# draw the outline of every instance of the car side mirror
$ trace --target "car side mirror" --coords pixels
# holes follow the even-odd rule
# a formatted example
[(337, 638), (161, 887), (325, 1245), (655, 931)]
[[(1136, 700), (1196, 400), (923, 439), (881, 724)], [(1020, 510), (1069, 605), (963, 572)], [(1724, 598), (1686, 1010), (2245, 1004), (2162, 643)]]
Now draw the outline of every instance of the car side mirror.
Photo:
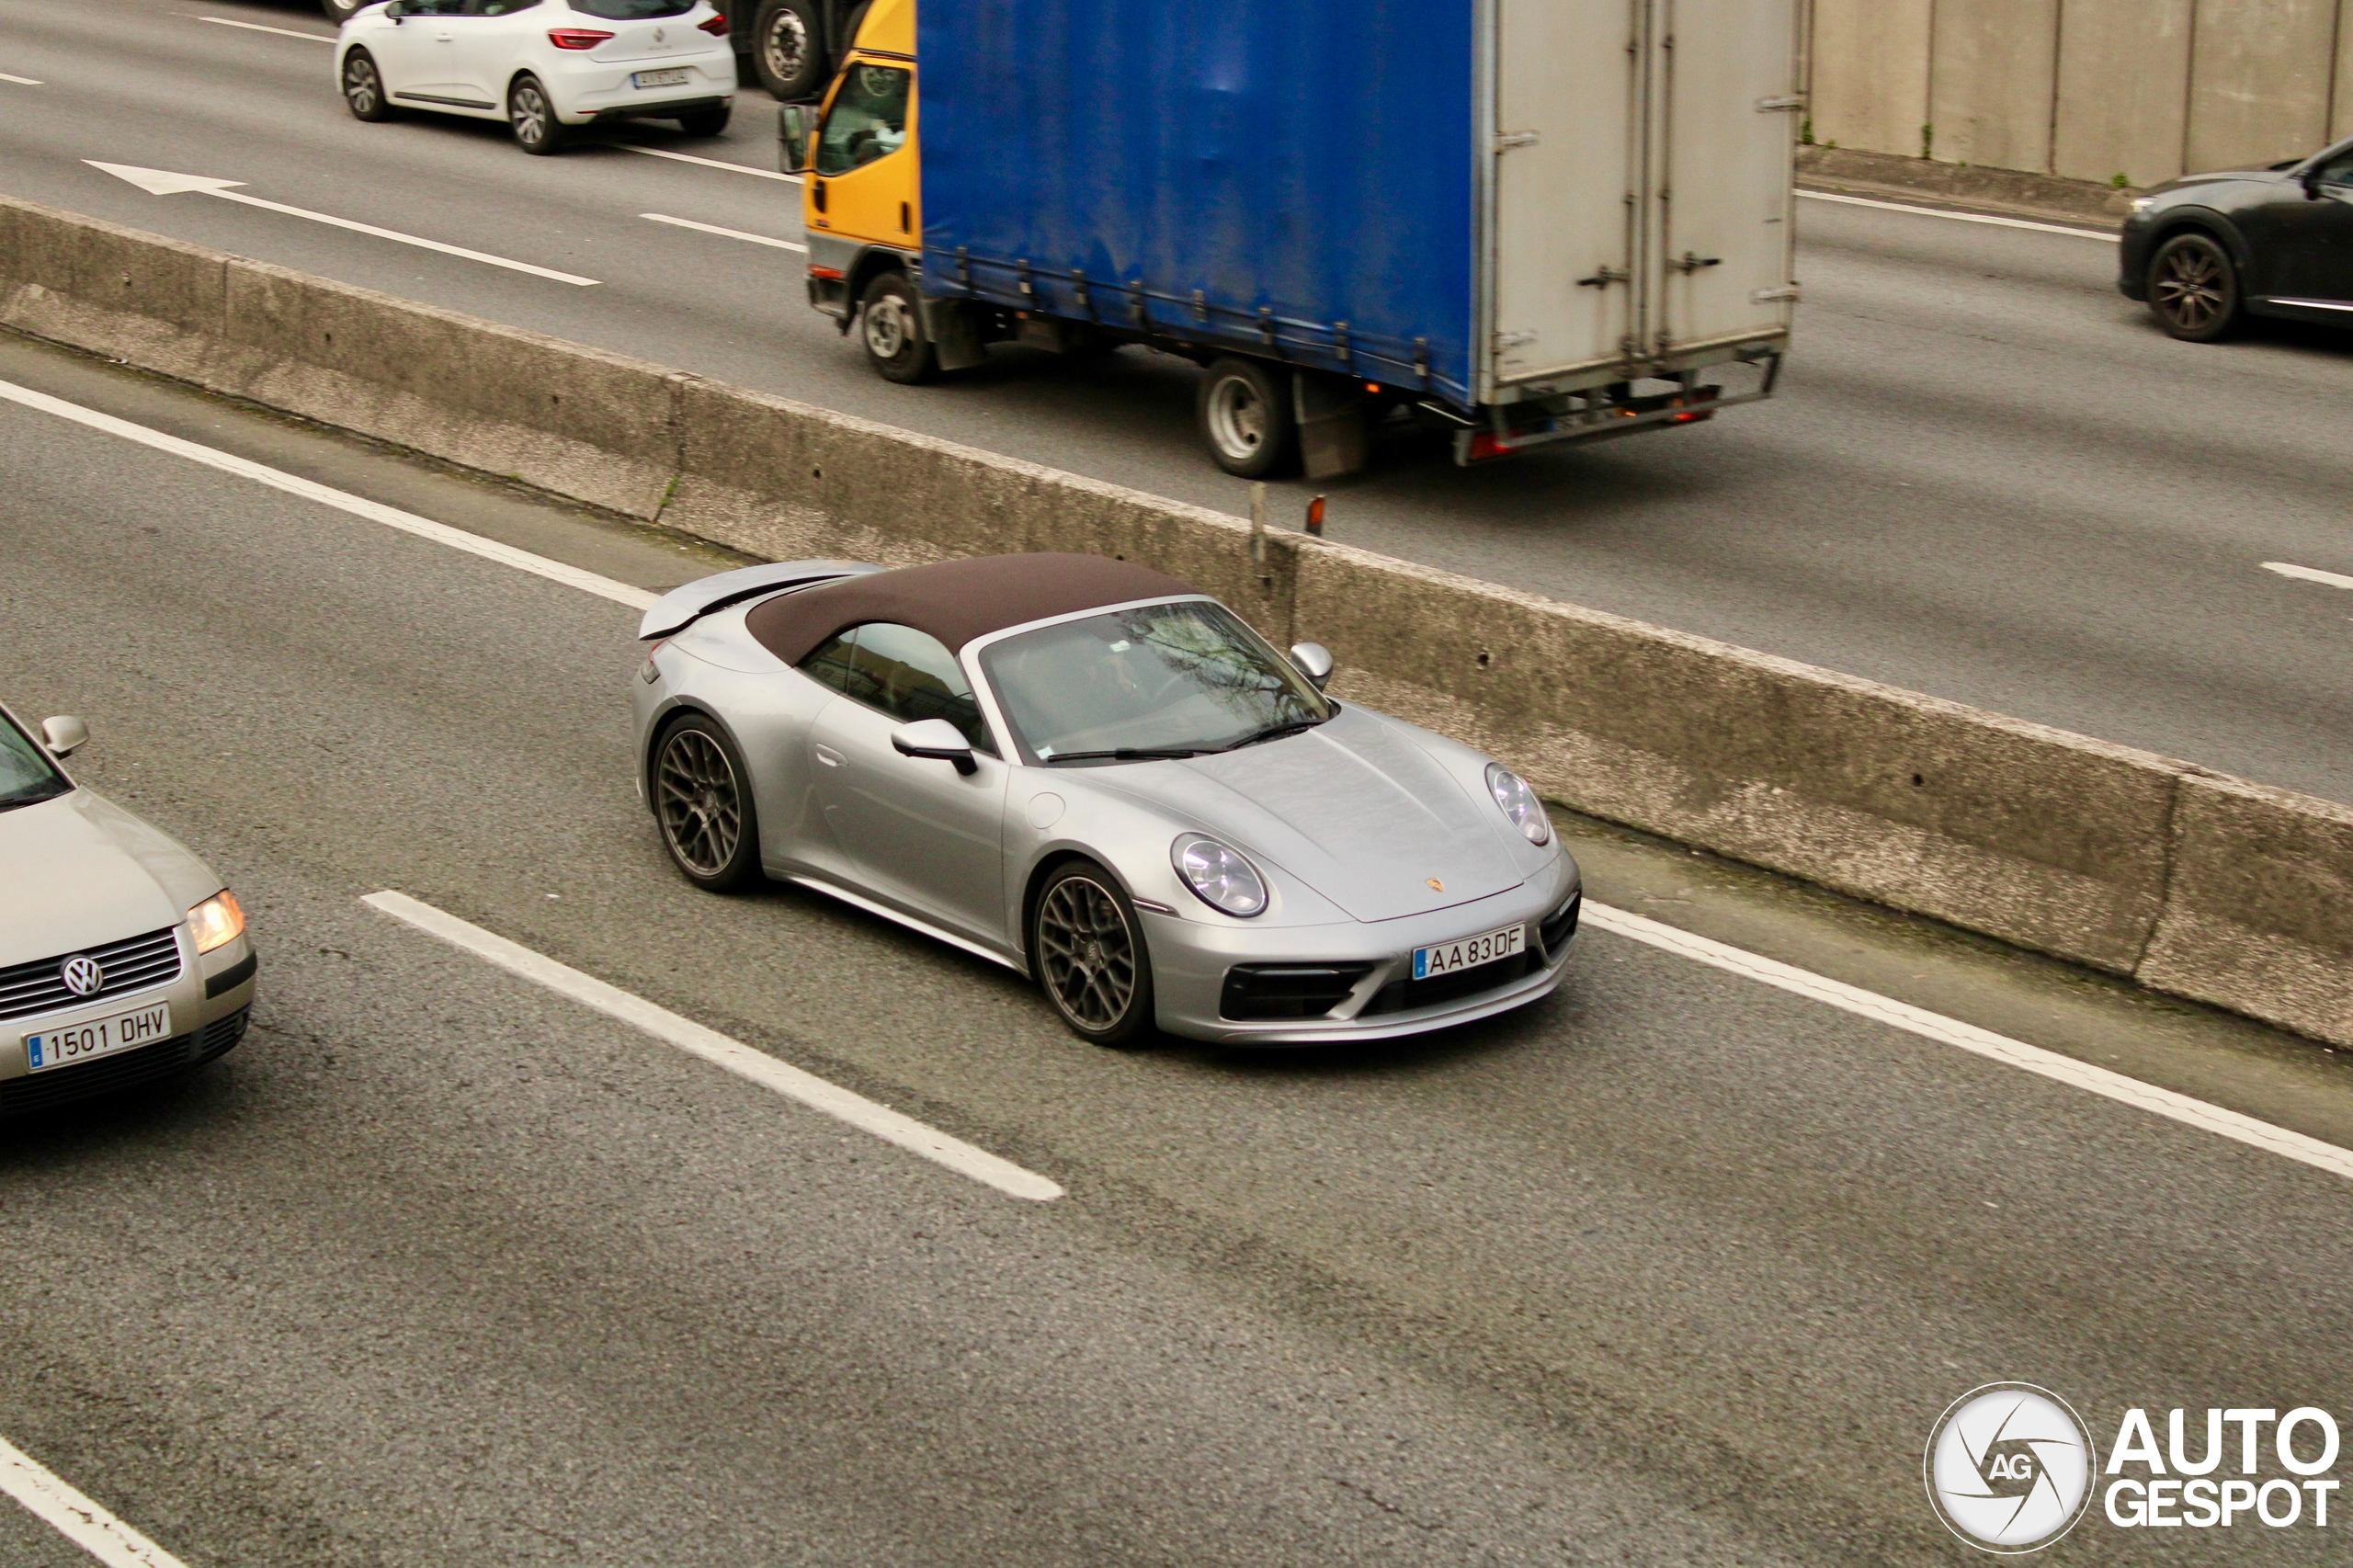
[(1320, 692), (1324, 688), (1334, 670), (1335, 661), (1328, 649), (1317, 642), (1309, 642), (1296, 644), (1290, 650), (1290, 657), (1295, 665)]
[(386, 6), (382, 14), (397, 26), (408, 13), (404, 0), (392, 0), (392, 3)]
[(811, 146), (814, 134), (817, 116), (815, 107), (804, 104), (784, 104), (779, 109), (779, 167), (784, 174), (803, 173), (809, 165)]
[(933, 718), (902, 725), (892, 733), (892, 744), (898, 753), (910, 757), (947, 761), (952, 764), (960, 775), (970, 776), (978, 770), (972, 746), (962, 733), (946, 719)]
[(43, 720), (40, 728), (45, 747), (56, 757), (64, 758), (85, 744), (89, 738), (88, 727), (82, 718), (72, 715), (59, 715)]

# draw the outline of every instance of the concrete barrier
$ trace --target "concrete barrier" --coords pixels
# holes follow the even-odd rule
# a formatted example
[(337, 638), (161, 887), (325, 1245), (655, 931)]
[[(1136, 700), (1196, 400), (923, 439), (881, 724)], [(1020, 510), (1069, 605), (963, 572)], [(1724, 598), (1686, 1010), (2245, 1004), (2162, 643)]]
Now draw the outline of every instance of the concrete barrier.
[(1250, 528), (1233, 517), (768, 395), (0, 198), (0, 323), (770, 557), (861, 555), (894, 563), (1027, 549), (1086, 551), (1145, 562), (1227, 599), (1280, 643), (1313, 637), (1340, 656), (1338, 691), (1483, 746), (1522, 769), (1551, 797), (1590, 812), (2336, 1041), (2353, 1045), (2353, 809), (2207, 774), (2178, 762), (1286, 532), (1255, 553)]

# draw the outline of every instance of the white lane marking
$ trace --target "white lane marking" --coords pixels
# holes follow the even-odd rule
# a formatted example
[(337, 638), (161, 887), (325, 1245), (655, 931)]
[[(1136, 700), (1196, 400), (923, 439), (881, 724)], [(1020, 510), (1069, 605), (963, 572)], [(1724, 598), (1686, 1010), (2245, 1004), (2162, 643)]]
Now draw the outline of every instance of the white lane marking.
[(785, 250), (804, 254), (809, 250), (807, 244), (661, 214), (649, 212), (639, 214), (642, 219), (664, 224)]
[(6, 1440), (0, 1437), (0, 1492), (4, 1492), (108, 1568), (185, 1568), (181, 1562)]
[(42, 81), (0, 72), (0, 81), (25, 85), (46, 85)]
[(301, 30), (290, 29), (222, 17), (185, 13), (178, 15), (208, 23), (332, 44), (338, 41), (337, 35), (321, 35)]
[(2290, 578), (2311, 582), (2345, 589), (2353, 589), (2353, 576), (2346, 575), (2279, 562), (2268, 562), (2261, 563), (2264, 569)]
[(1808, 189), (1798, 189), (1796, 195), (1807, 199), (1978, 223), (2063, 234), (2111, 243), (2120, 243), (2120, 233), (1987, 214), (1963, 212)]
[(85, 160), (87, 164), (159, 196), (193, 192), (344, 229), (575, 286), (599, 286), (597, 280), (354, 221), (245, 195), (233, 188), (244, 182)]
[(1598, 928), (2097, 1095), (2353, 1180), (2352, 1151), (1952, 1018), (1657, 922), (1646, 916), (1587, 902), (1585, 919)]
[(767, 179), (795, 184), (803, 183), (801, 176), (768, 170), (725, 161), (694, 155), (628, 142), (608, 143), (635, 153)]
[(753, 1082), (1011, 1197), (1043, 1202), (1064, 1197), (1064, 1189), (1052, 1181), (611, 985), (400, 892), (386, 891), (365, 895), (362, 902), (426, 933)]
[(0, 398), (267, 485), (272, 488), (563, 584), (642, 610), (654, 605), (659, 595), (413, 514), (12, 383), (0, 381)]

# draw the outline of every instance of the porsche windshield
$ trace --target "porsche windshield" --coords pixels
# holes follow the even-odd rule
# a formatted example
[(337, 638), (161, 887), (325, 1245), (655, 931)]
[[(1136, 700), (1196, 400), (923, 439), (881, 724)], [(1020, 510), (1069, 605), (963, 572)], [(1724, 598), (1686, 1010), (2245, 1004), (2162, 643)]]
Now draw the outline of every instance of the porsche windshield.
[(49, 760), (44, 751), (5, 716), (0, 716), (0, 811), (30, 804), (66, 793), (72, 788)]
[(1281, 736), (1323, 722), (1334, 710), (1316, 689), (1233, 613), (1213, 603), (1195, 601), (1113, 611), (1010, 637), (982, 651), (982, 664), (1022, 747), (1042, 764), (1125, 761), (1220, 751)]

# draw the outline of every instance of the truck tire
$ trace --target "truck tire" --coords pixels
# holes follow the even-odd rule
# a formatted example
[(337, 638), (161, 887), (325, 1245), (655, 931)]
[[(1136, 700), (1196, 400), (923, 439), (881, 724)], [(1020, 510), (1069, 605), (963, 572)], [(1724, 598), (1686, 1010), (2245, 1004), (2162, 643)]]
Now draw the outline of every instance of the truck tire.
[(326, 18), (338, 26), (347, 20), (370, 0), (322, 0), (322, 9)]
[(899, 384), (918, 384), (934, 380), (939, 372), (935, 347), (925, 335), (915, 289), (903, 274), (889, 271), (877, 277), (867, 286), (860, 302), (860, 335), (870, 363), (883, 379)]
[(812, 98), (822, 89), (828, 76), (826, 40), (813, 0), (765, 0), (756, 14), (752, 55), (755, 73), (763, 86), (780, 102)]
[(1224, 357), (1213, 362), (1199, 384), (1197, 399), (1197, 414), (1201, 432), (1216, 464), (1230, 474), (1258, 480), (1288, 470), (1297, 456), (1297, 433), (1288, 393), (1288, 376), (1279, 376), (1256, 360)]

